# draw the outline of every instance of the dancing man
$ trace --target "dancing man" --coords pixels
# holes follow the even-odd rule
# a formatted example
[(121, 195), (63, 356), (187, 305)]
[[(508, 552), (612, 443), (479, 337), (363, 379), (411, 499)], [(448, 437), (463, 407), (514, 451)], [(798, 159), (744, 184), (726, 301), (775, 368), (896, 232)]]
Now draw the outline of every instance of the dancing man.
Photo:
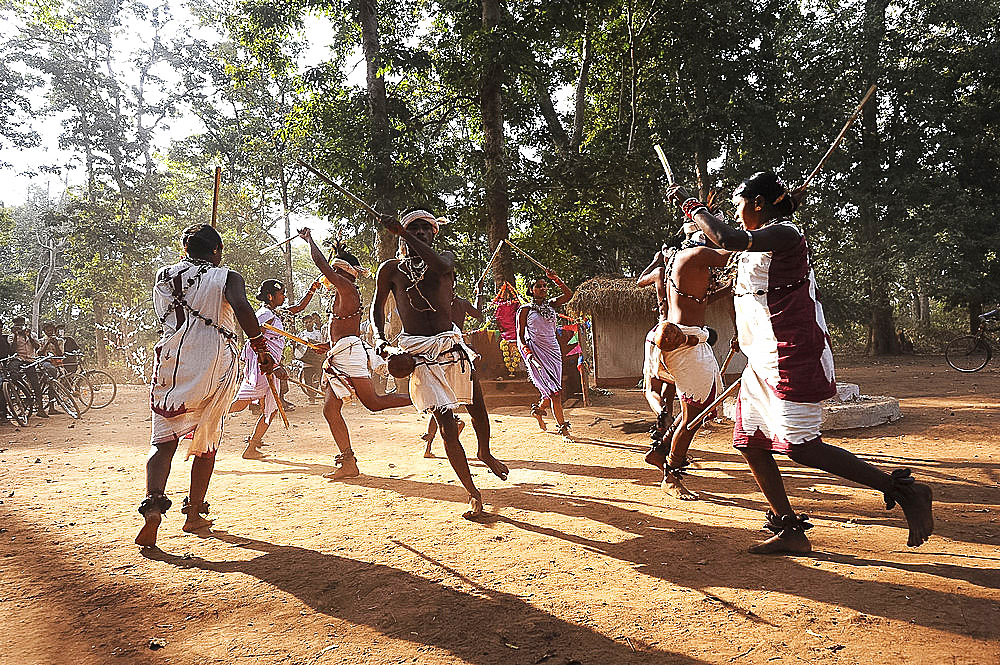
[(662, 353), (654, 340), (661, 324), (667, 320), (668, 304), (665, 285), (663, 257), (668, 248), (666, 244), (656, 252), (651, 262), (637, 280), (637, 287), (654, 286), (657, 300), (658, 321), (645, 335), (644, 348), (643, 380), (644, 396), (651, 410), (656, 417), (656, 421), (649, 431), (651, 439), (650, 449), (644, 457), (646, 462), (662, 470), (667, 458), (670, 443), (674, 430), (672, 409), (676, 391), (675, 381), (663, 361)]
[(186, 228), (181, 237), (186, 256), (178, 263), (161, 269), (156, 277), (153, 293), (154, 309), (162, 325), (162, 336), (155, 346), (151, 395), (152, 425), (151, 446), (146, 465), (146, 497), (139, 506), (139, 512), (146, 520), (134, 542), (143, 547), (154, 547), (162, 516), (173, 503), (164, 494), (172, 460), (181, 438), (190, 438), (187, 457), (193, 456), (189, 492), (180, 511), (186, 515), (183, 531), (193, 532), (211, 525), (211, 521), (203, 518), (210, 510), (205, 498), (223, 431), (223, 420), (237, 386), (239, 373), (235, 323), (239, 324), (247, 335), (259, 368), (264, 372), (272, 372), (275, 363), (266, 346), (254, 311), (247, 299), (243, 277), (237, 272), (220, 267), (223, 249), (222, 239), (213, 227), (203, 224)]
[[(258, 365), (257, 356), (248, 341), (244, 348), (242, 357), (245, 374), (228, 413), (240, 412), (254, 402), (259, 403), (261, 412), (252, 432), (246, 441), (246, 447), (242, 454), (243, 459), (262, 459), (266, 456), (260, 450), (265, 435), (274, 416), (278, 411), (278, 404), (269, 381), (273, 381), (271, 373), (266, 372)], [(286, 296), (283, 283), (275, 279), (267, 279), (262, 282), (256, 298), (263, 304), (256, 312), (257, 319), (264, 332), (264, 339), (271, 355), (279, 365), (272, 374), (279, 380), (287, 378), (287, 372), (280, 364), (285, 346), (285, 338), (278, 332), (263, 327), (268, 325), (279, 330), (284, 330), (281, 314), (286, 313), (294, 314), (305, 308), (320, 285), (318, 281), (314, 281), (298, 304), (282, 309)]]
[(733, 440), (744, 456), (769, 505), (766, 527), (774, 536), (749, 549), (752, 553), (809, 552), (812, 547), (804, 532), (811, 526), (806, 515), (796, 514), (791, 508), (774, 452), (786, 454), (794, 461), (883, 492), (887, 510), (899, 503), (909, 526), (908, 546), (919, 546), (933, 532), (932, 493), (928, 486), (915, 482), (907, 468), (887, 474), (843, 449), (827, 444), (821, 439), (822, 401), (836, 394), (832, 350), (804, 235), (789, 218), (797, 207), (801, 189), (793, 196), (773, 172), (758, 172), (735, 189), (732, 200), (744, 230), (730, 227), (679, 186), (671, 186), (670, 195), (687, 215), (716, 245), (731, 251), (741, 251), (734, 290), (739, 344), (749, 362), (742, 376)]
[[(455, 256), (449, 251), (436, 252), (431, 246), (443, 220), (425, 210), (414, 210), (404, 215), (401, 221), (386, 215), (379, 220), (391, 232), (400, 236), (399, 257), (382, 263), (376, 277), (376, 291), (370, 314), (378, 352), (389, 357), (391, 364), (405, 365), (407, 358), (415, 363), (410, 381), (410, 394), (417, 411), (433, 414), (437, 420), (449, 461), (469, 496), (470, 509), (462, 517), (473, 519), (483, 514), (482, 495), (474, 484), (464, 450), (460, 442), (454, 412), (460, 405), (466, 405), (478, 440), (477, 458), (501, 479), (506, 479), (509, 469), (490, 452), (490, 425), (481, 387), (473, 364), (476, 354), (467, 346), (452, 319), (451, 304), (454, 294)], [(384, 325), (386, 299), (391, 292), (394, 296), (403, 329), (398, 339), (399, 350), (388, 346)]]
[(356, 456), (351, 446), (350, 434), (342, 412), (343, 403), (356, 396), (363, 406), (373, 412), (411, 405), (409, 396), (400, 394), (378, 395), (372, 382), (369, 367), (370, 355), (378, 366), (385, 366), (385, 361), (371, 352), (360, 336), (360, 325), (363, 309), (361, 293), (355, 282), (358, 276), (368, 274), (355, 256), (339, 244), (332, 265), (313, 240), (310, 228), (302, 228), (298, 234), (309, 243), (311, 258), (336, 291), (336, 298), (329, 319), (330, 348), (323, 366), (325, 391), (323, 412), (340, 453), (335, 457), (336, 469), (323, 477), (336, 480), (360, 476)]
[(547, 430), (544, 419), (546, 406), (551, 405), (557, 424), (557, 434), (569, 435), (570, 424), (564, 418), (562, 400), (562, 353), (557, 336), (558, 325), (556, 307), (560, 307), (572, 299), (572, 292), (553, 271), (547, 269), (545, 276), (559, 286), (562, 293), (554, 299), (548, 299), (548, 285), (545, 278), (539, 277), (533, 280), (527, 290), (531, 301), (517, 309), (517, 341), (529, 378), (540, 394), (540, 400), (531, 406), (531, 413), (535, 416), (542, 431)]
[[(456, 294), (453, 298), (451, 306), (451, 317), (455, 326), (464, 334), (464, 328), (467, 318), (472, 318), (479, 322), (483, 322), (484, 316), (482, 309), (483, 297), (481, 289), (481, 284), (477, 283), (475, 287), (476, 305)], [(437, 422), (433, 415), (429, 417), (426, 433), (419, 438), (426, 443), (423, 458), (433, 458), (432, 443), (438, 431)], [(466, 424), (456, 415), (459, 436)]]

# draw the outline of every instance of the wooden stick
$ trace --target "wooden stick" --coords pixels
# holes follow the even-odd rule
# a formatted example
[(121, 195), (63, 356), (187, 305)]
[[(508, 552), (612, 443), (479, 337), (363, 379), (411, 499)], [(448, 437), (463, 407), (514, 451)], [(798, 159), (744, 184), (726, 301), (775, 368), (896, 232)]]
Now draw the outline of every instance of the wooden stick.
[(286, 338), (316, 350), (326, 351), (326, 349), (322, 347), (297, 336), (275, 327), (268, 324), (261, 324), (261, 328), (274, 332)]
[(735, 354), (736, 350), (731, 346), (729, 351), (720, 370), (720, 375), (724, 375), (727, 368)]
[(675, 177), (672, 169), (660, 145), (654, 145), (654, 149), (663, 167), (668, 179), (668, 184), (673, 185), (676, 183)]
[(487, 264), (480, 278), (476, 283), (477, 285), (481, 284), (493, 263), (496, 259), (504, 243), (501, 240), (498, 244), (490, 260)]
[(322, 391), (314, 387), (304, 383), (288, 377), (287, 380), (292, 383), (302, 388), (310, 390), (314, 392), (319, 395), (323, 395)]
[(505, 239), (505, 242), (528, 259), (530, 261), (540, 268), (544, 271), (549, 272), (549, 269), (529, 255), (529, 254), (512, 243), (509, 239)]
[(851, 115), (842, 129), (818, 164), (799, 189), (805, 189), (819, 172), (829, 158), (839, 145), (863, 108), (875, 91), (877, 86), (874, 83), (868, 90), (859, 104)]
[(382, 215), (368, 204), (325, 174), (303, 160), (299, 157), (298, 163), (305, 167), (331, 186), (360, 209), (366, 212), (379, 219)]
[(283, 421), (285, 429), (289, 429), (289, 423), (280, 396), (275, 387), (273, 379), (274, 378), (272, 373), (267, 373), (265, 376), (271, 393), (276, 402), (277, 409)]
[(260, 254), (262, 255), (272, 250), (282, 246), (290, 242), (299, 237), (297, 233), (283, 240), (279, 241), (260, 250)]
[(690, 431), (698, 427), (718, 405), (732, 394), (741, 383), (741, 377), (723, 391), (723, 393), (700, 413), (691, 422), (687, 424), (686, 429)]
[(211, 219), (211, 225), (214, 229), (216, 227), (221, 181), (221, 174), (222, 170), (221, 166), (216, 166), (215, 169), (213, 195), (213, 199)]

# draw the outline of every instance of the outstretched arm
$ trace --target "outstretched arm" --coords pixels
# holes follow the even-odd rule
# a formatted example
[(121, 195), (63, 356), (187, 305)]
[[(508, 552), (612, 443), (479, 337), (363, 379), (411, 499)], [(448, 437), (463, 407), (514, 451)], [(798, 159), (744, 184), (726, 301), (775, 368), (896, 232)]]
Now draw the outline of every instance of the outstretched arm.
[[(735, 229), (708, 211), (707, 207), (701, 207), (694, 215), (693, 220), (704, 233), (720, 248), (730, 251), (753, 251), (757, 252), (778, 251), (792, 248), (801, 238), (795, 230), (783, 225), (775, 225), (752, 231)], [(692, 197), (683, 187), (674, 184), (667, 193), (678, 205)]]
[(546, 276), (559, 286), (562, 292), (553, 302), (553, 306), (562, 306), (571, 300), (573, 296), (572, 292), (568, 287), (554, 271), (548, 270), (546, 272)]
[(337, 291), (338, 295), (342, 292), (347, 293), (351, 292), (353, 284), (349, 279), (341, 275), (331, 267), (326, 257), (322, 251), (316, 244), (312, 237), (310, 228), (304, 228), (299, 230), (299, 235), (309, 243), (310, 251), (310, 256), (323, 275), (328, 279)]
[(653, 259), (639, 277), (636, 284), (639, 287), (644, 287), (655, 284), (658, 277), (662, 282), (663, 256), (662, 251), (657, 251)]
[(320, 285), (318, 281), (314, 281), (298, 303), (287, 308), (287, 311), (293, 314), (296, 314), (304, 310), (308, 305), (317, 289), (318, 289)]

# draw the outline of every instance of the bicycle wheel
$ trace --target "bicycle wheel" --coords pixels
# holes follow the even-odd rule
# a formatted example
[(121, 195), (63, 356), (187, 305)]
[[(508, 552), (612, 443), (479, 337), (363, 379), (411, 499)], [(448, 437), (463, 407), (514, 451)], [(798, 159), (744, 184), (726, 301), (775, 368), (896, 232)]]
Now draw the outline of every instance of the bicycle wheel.
[(80, 409), (71, 393), (61, 384), (54, 380), (47, 383), (46, 388), (51, 390), (56, 401), (68, 415), (75, 419), (79, 419), (80, 415)]
[(108, 373), (102, 370), (88, 370), (82, 374), (90, 381), (93, 388), (93, 401), (91, 408), (98, 409), (103, 408), (111, 404), (117, 393), (117, 385), (113, 377)]
[(974, 335), (967, 335), (955, 339), (949, 343), (945, 350), (946, 361), (954, 369), (961, 372), (975, 372), (981, 370), (991, 359), (992, 351), (989, 345), (982, 337)]
[(6, 401), (8, 411), (13, 419), (21, 426), (27, 426), (30, 414), (30, 403), (17, 384), (13, 382), (5, 380), (2, 385), (3, 394)]
[(64, 381), (69, 384), (67, 387), (79, 406), (81, 415), (91, 408), (94, 400), (94, 388), (90, 381), (86, 376), (78, 374), (64, 376)]

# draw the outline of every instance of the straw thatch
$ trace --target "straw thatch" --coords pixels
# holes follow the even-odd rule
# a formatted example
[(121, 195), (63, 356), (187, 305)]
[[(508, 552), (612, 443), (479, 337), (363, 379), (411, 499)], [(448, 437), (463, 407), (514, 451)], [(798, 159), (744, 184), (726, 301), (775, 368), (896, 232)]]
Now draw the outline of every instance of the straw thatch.
[(620, 317), (653, 316), (657, 306), (655, 289), (651, 287), (640, 288), (636, 286), (634, 278), (594, 277), (581, 284), (567, 305), (568, 309), (577, 314), (605, 314)]

